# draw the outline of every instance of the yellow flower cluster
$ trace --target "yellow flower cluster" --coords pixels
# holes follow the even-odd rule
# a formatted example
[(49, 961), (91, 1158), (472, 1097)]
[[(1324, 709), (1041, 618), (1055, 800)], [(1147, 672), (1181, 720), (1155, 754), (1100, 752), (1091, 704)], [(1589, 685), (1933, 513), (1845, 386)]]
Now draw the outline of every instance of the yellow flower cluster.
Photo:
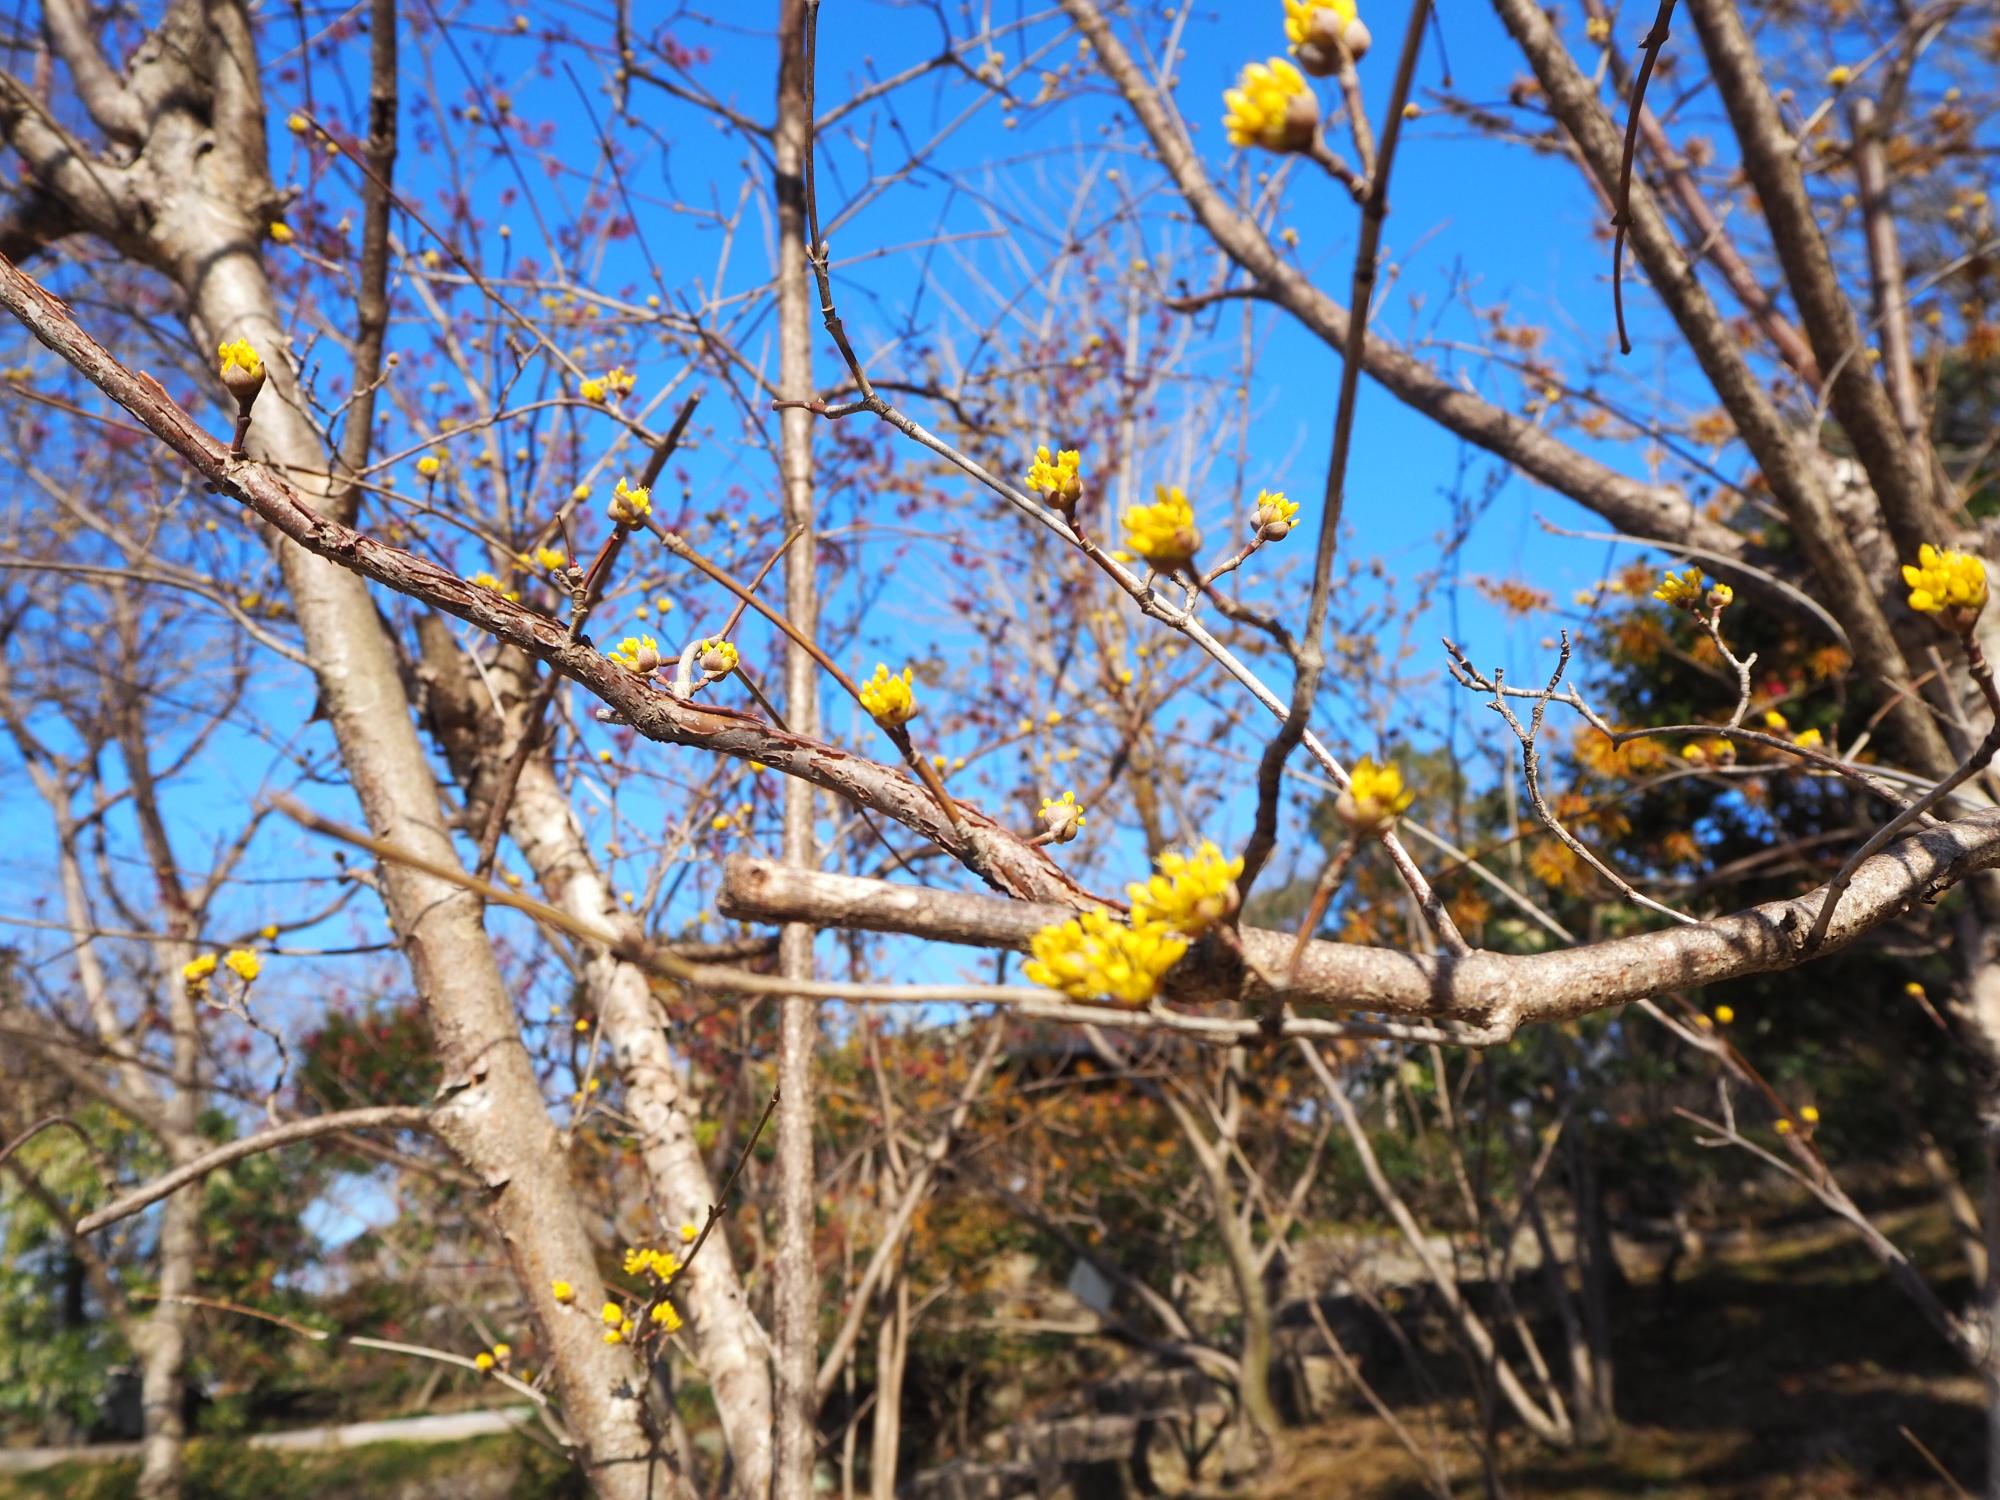
[(650, 1275), (664, 1285), (670, 1282), (680, 1269), (680, 1262), (671, 1252), (643, 1247), (628, 1247), (621, 1263), (627, 1276)]
[(1225, 92), (1225, 125), (1230, 143), (1238, 147), (1259, 146), (1275, 152), (1310, 150), (1318, 131), (1318, 102), (1302, 74), (1290, 61), (1273, 57), (1266, 63), (1250, 63), (1243, 68), (1236, 87)]
[(1204, 931), (1233, 914), (1240, 900), (1235, 884), (1243, 866), (1240, 859), (1226, 859), (1212, 842), (1205, 841), (1192, 853), (1169, 852), (1159, 859), (1159, 873), (1127, 888), (1133, 904), (1130, 921), (1122, 922), (1100, 909), (1040, 930), (1031, 941), (1032, 960), (1023, 968), (1029, 980), (1081, 1000), (1101, 1000), (1135, 1006), (1151, 1001), (1165, 975)]
[(262, 361), (254, 347), (247, 340), (239, 339), (218, 345), (219, 373), (226, 384), (231, 380), (233, 371), (241, 378), (262, 382), (265, 374)]
[(1366, 55), (1372, 43), (1371, 33), (1359, 17), (1354, 0), (1285, 0), (1285, 29), (1294, 56), (1305, 71), (1321, 78), (1339, 73), (1343, 58), (1357, 61)]
[(1078, 804), (1073, 790), (1066, 790), (1060, 798), (1043, 800), (1039, 808), (1038, 817), (1050, 841), (1056, 843), (1067, 843), (1075, 838), (1086, 822), (1085, 814)]
[(607, 654), (608, 658), (629, 671), (642, 675), (649, 675), (660, 666), (660, 658), (656, 639), (648, 634), (623, 639), (618, 647)]
[(218, 345), (219, 377), (226, 390), (235, 398), (239, 409), (239, 419), (247, 421), (252, 405), (265, 384), (266, 374), (262, 360), (253, 346), (247, 340), (239, 339)]
[(1701, 606), (1707, 592), (1702, 571), (1697, 567), (1692, 567), (1677, 575), (1670, 571), (1664, 574), (1652, 597), (1673, 607), (1695, 610)]
[(1405, 786), (1399, 767), (1393, 763), (1378, 764), (1370, 757), (1363, 757), (1350, 771), (1349, 785), (1336, 801), (1335, 812), (1355, 832), (1370, 833), (1386, 828), (1414, 802), (1415, 792)]
[(1985, 607), (1989, 593), (1983, 561), (1969, 554), (1926, 544), (1920, 548), (1918, 565), (1903, 565), (1902, 576), (1911, 591), (1908, 598), (1909, 606), (1922, 613), (1941, 614), (1947, 611), (1965, 611), (1967, 622)]
[(595, 403), (603, 403), (609, 398), (628, 393), (634, 388), (635, 378), (621, 367), (615, 367), (602, 377), (586, 379), (581, 383), (581, 394), (585, 400)]
[(635, 1331), (635, 1324), (626, 1314), (622, 1306), (615, 1302), (606, 1302), (601, 1311), (600, 1318), (605, 1327), (603, 1340), (606, 1344), (615, 1345), (623, 1343), (632, 1337)]
[(1282, 540), (1295, 527), (1299, 505), (1289, 500), (1283, 492), (1259, 491), (1253, 519), (1253, 532), (1259, 540), (1267, 542)]
[(1157, 486), (1154, 504), (1127, 508), (1123, 517), (1128, 547), (1158, 570), (1168, 572), (1189, 564), (1200, 545), (1201, 535), (1195, 525), (1192, 507), (1180, 487)]
[(1353, 0), (1285, 0), (1285, 31), (1288, 38), (1295, 46), (1305, 44), (1313, 39), (1313, 30), (1319, 12), (1327, 12), (1343, 26), (1357, 18), (1357, 8)]
[(533, 554), (534, 562), (544, 570), (553, 572), (562, 569), (567, 561), (565, 551), (538, 545)]
[(574, 1286), (568, 1281), (559, 1278), (552, 1281), (551, 1286), (551, 1292), (556, 1301), (566, 1306), (573, 1304), (576, 1295)]
[(1242, 858), (1226, 859), (1214, 843), (1205, 839), (1191, 855), (1169, 850), (1158, 859), (1158, 874), (1128, 886), (1134, 927), (1166, 927), (1192, 939), (1234, 913), (1238, 900), (1235, 882), (1242, 872)]
[(698, 647), (698, 657), (704, 672), (717, 677), (724, 676), (736, 669), (740, 659), (737, 647), (725, 638), (706, 638)]
[(443, 464), (442, 459), (435, 455), (425, 455), (417, 460), (416, 469), (420, 476), (426, 479), (432, 479), (441, 471)]
[(1105, 1000), (1132, 1006), (1143, 1005), (1153, 997), (1163, 976), (1186, 951), (1187, 941), (1161, 928), (1135, 928), (1098, 909), (1037, 932), (1031, 942), (1032, 959), (1024, 967), (1025, 976), (1032, 982), (1082, 1000)]
[(626, 526), (637, 525), (651, 513), (650, 492), (648, 487), (630, 488), (625, 478), (621, 477), (616, 484), (613, 499), (608, 508), (610, 519), (615, 523)]
[(1063, 450), (1052, 456), (1049, 448), (1045, 445), (1037, 447), (1036, 456), (1025, 477), (1027, 488), (1041, 492), (1047, 496), (1051, 504), (1068, 516), (1073, 514), (1082, 493), (1080, 474), (1080, 452), (1076, 450)]
[(230, 950), (219, 960), (215, 954), (203, 954), (183, 965), (181, 973), (184, 981), (191, 990), (202, 991), (220, 966), (226, 967), (246, 985), (256, 980), (261, 972), (261, 961), (257, 954), (248, 949), (239, 948)]
[(912, 670), (906, 667), (900, 675), (890, 673), (885, 664), (878, 663), (872, 678), (861, 687), (860, 698), (863, 707), (877, 722), (889, 727), (899, 727), (913, 720), (920, 711), (911, 688)]
[(295, 237), (293, 230), (284, 221), (275, 221), (268, 226), (268, 237), (275, 243), (282, 245), (292, 243)]
[(671, 1302), (663, 1299), (652, 1307), (650, 1315), (652, 1321), (661, 1327), (669, 1334), (679, 1331), (683, 1324), (682, 1319), (677, 1310)]

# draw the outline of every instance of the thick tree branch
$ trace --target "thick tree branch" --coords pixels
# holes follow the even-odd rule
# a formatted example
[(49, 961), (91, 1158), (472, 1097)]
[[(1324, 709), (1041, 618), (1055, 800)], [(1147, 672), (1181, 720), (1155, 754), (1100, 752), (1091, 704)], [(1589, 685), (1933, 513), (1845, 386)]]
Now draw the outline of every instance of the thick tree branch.
[[(1803, 944), (1830, 892), (1824, 885), (1797, 897), (1770, 902), (1707, 921), (1566, 950), (1520, 956), (1481, 951), (1458, 957), (1321, 941), (1308, 943), (1294, 976), (1280, 988), (1268, 977), (1286, 973), (1293, 934), (1245, 928), (1246, 997), (1488, 1026), (1511, 1034), (1519, 1026), (1565, 1020), (1677, 990), (1798, 967), (1807, 961)], [(1023, 950), (1042, 927), (1069, 918), (1071, 907), (1010, 902), (974, 894), (935, 891), (840, 875), (789, 871), (771, 862), (737, 857), (727, 865), (719, 908), (738, 920), (793, 921), (905, 934), (941, 941)], [(1836, 951), (1981, 870), (2000, 866), (2000, 809), (1985, 809), (1901, 839), (1858, 866), (1813, 958)], [(1170, 992), (1196, 997), (1203, 972), (1199, 953), (1169, 980)]]

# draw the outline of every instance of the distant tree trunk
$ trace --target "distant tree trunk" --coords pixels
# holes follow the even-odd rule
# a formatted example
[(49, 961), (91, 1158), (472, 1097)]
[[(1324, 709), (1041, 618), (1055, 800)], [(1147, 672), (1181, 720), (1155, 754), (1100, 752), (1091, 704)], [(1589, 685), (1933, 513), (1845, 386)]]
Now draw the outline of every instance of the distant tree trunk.
[(910, 1306), (908, 1278), (899, 1266), (887, 1298), (888, 1308), (878, 1330), (876, 1396), (871, 1432), (870, 1473), (870, 1500), (894, 1500), (900, 1445), (900, 1413), (909, 1341)]
[(197, 1183), (170, 1195), (163, 1204), (158, 1253), (159, 1300), (140, 1328), (139, 1345), (143, 1429), (138, 1494), (141, 1500), (177, 1500), (182, 1491), (183, 1446), (185, 1441), (186, 1358), (192, 1308), (183, 1299), (193, 1293), (199, 1244), (199, 1218), (203, 1187)]

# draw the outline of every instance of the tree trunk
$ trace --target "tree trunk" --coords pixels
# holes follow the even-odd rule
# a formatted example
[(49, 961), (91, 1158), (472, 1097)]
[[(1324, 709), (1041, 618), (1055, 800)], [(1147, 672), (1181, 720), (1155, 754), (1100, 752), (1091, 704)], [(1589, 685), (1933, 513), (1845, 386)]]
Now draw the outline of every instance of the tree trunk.
[[(687, 1221), (700, 1225), (716, 1196), (715, 1181), (694, 1136), (700, 1101), (692, 1100), (667, 1038), (665, 1018), (643, 970), (603, 949), (590, 949), (583, 960), (583, 986), (636, 1129), (639, 1158), (656, 1218), (667, 1230)], [(717, 1222), (701, 1255), (675, 1283), (695, 1361), (713, 1391), (733, 1470), (733, 1493), (762, 1500), (770, 1491), (772, 1456), (770, 1342), (749, 1305), (724, 1219)], [(440, 617), (426, 615), (419, 628), (431, 695), (431, 724), (476, 817), (482, 822), (519, 734), (533, 732), (523, 711), (536, 690), (525, 658), (509, 650), (485, 669), (509, 714), (504, 726), (492, 713), (490, 695)], [(644, 944), (644, 927), (619, 901), (597, 862), (543, 750), (525, 759), (505, 815), (505, 828), (551, 904), (580, 919), (610, 928), (635, 949)]]
[[(812, 1500), (818, 1432), (816, 1391), (819, 1283), (816, 1262), (813, 1061), (819, 1029), (818, 1007), (798, 1001), (781, 1001), (778, 1062), (780, 1100), (776, 1123), (777, 1230), (774, 1281), (776, 1356), (774, 1500)], [(806, 260), (805, 172), (811, 137), (804, 50), (808, 0), (783, 0), (778, 37), (780, 53), (775, 151), (780, 389), (788, 399), (812, 398), (812, 303)], [(810, 638), (817, 629), (817, 543), (813, 528), (812, 413), (796, 406), (781, 413), (780, 454), (783, 516), (787, 534), (802, 530), (785, 555), (784, 570), (786, 613), (793, 626)], [(782, 851), (787, 864), (817, 869), (812, 787), (791, 777), (784, 788)], [(815, 662), (797, 643), (787, 642), (784, 713), (792, 731), (809, 736), (817, 731)], [(780, 932), (780, 969), (787, 979), (813, 977), (813, 928), (795, 922)]]
[(159, 1300), (139, 1331), (143, 1431), (138, 1494), (141, 1500), (178, 1500), (181, 1489), (185, 1428), (186, 1364), (191, 1307), (184, 1299), (193, 1292), (199, 1244), (199, 1220), (203, 1188), (198, 1182), (172, 1194), (163, 1203), (158, 1252)]
[(900, 1265), (894, 1277), (894, 1285), (878, 1332), (875, 1406), (871, 1426), (870, 1477), (870, 1500), (895, 1500), (900, 1443), (900, 1410), (908, 1350), (910, 1307), (908, 1280)]
[[(555, 1300), (551, 1288), (558, 1277), (574, 1284), (579, 1305), (595, 1305), (603, 1291), (569, 1170), (484, 926), (482, 904), (464, 888), (404, 866), (385, 864), (378, 885), (435, 1035), (445, 1079), (437, 1133), (488, 1188), (494, 1222), (556, 1370), (563, 1415), (591, 1483), (605, 1497), (655, 1500), (678, 1489), (641, 1409), (645, 1384), (627, 1350), (604, 1344), (592, 1320)], [(278, 556), (342, 762), (371, 831), (434, 861), (455, 866), (459, 860), (441, 812), (440, 792), (416, 733), (393, 645), (363, 579), (284, 541)], [(240, 232), (182, 248), (194, 334), (206, 346), (241, 336), (265, 352), (272, 379), (258, 403), (249, 441), (252, 454), (290, 470), (295, 483), (317, 501), (328, 501), (325, 449), (297, 407), (271, 291), (246, 224)]]

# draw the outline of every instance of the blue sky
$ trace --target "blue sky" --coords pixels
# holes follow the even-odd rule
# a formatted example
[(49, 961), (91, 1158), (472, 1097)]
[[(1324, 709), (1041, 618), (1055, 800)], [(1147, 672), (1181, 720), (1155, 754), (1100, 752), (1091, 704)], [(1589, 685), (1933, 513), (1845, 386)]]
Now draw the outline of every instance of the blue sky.
[[(885, 172), (973, 101), (963, 79), (914, 84), (823, 141), (822, 210), (836, 231), (837, 291), (857, 343), (877, 376), (899, 373), (898, 329), (913, 306), (940, 347), (970, 348), (990, 325), (995, 360), (1015, 342), (1017, 321), (1063, 318), (1019, 290), (1023, 262), (994, 226), (1068, 212), (1079, 182), (1115, 167), (1133, 191), (1149, 191), (1144, 250), (1207, 276), (1128, 123), (1101, 92), (1037, 110), (988, 102), (924, 164), (845, 214), (870, 159)], [(1388, 334), (1474, 341), (1485, 333), (1454, 290), (1548, 327), (1555, 356), (1602, 354), (1613, 338), (1602, 211), (1568, 163), (1488, 140), (1433, 109), (1405, 129), (1385, 247), (1391, 282), (1378, 323)], [(564, 223), (593, 191), (615, 212), (619, 195), (593, 173), (597, 154), (586, 102), (603, 117), (604, 16), (565, 6), (536, 11), (524, 36), (504, 6), (461, 9), (449, 49), (407, 36), (402, 187), (429, 214), (462, 189), (483, 225), (460, 242), (492, 275), (548, 253), (518, 192), (524, 182), (545, 222)], [(677, 288), (698, 276), (709, 290), (756, 298), (768, 273), (770, 241), (762, 152), (700, 107), (641, 88), (620, 138), (632, 152), (626, 187), (649, 249)], [(1365, 383), (1349, 480), (1347, 553), (1383, 559), (1392, 580), (1435, 566), (1455, 484), (1477, 496), (1494, 464)], [(683, 391), (705, 385), (701, 441), (680, 461), (701, 501), (742, 516), (747, 530), (712, 529), (716, 549), (753, 559), (775, 529), (776, 499), (761, 438), (774, 424), (758, 404), (741, 411), (714, 377), (689, 373), (638, 330), (622, 348), (661, 427)], [(1338, 376), (1337, 356), (1280, 315), (1258, 317), (1248, 487), (1283, 488), (1313, 511), (1321, 488)], [(852, 664), (865, 674), (879, 641), (963, 655), (977, 649), (940, 607), (924, 564), (963, 542), (970, 502), (949, 488), (883, 532), (881, 589)], [(1464, 574), (1529, 578), (1566, 601), (1606, 569), (1605, 546), (1549, 538), (1531, 517), (1590, 525), (1572, 505), (1520, 478), (1508, 478), (1462, 553)], [(1197, 10), (1177, 93), (1214, 174), (1238, 170), (1222, 137), (1220, 96), (1243, 62), (1282, 52), (1281, 6), (1271, 3)], [(821, 7), (821, 108), (938, 50), (936, 21), (920, 6), (833, 0)], [(625, 770), (585, 775), (578, 803), (599, 822), (611, 796), (637, 827), (657, 830), (709, 768), (694, 752), (644, 746)], [(224, 902), (223, 942), (302, 904), (328, 871), (326, 848), (275, 822), (263, 837), (256, 879)], [(674, 41), (709, 53), (688, 76), (749, 116), (769, 115), (772, 62), (760, 7), (755, 29), (677, 21)], [(263, 788), (274, 761), (264, 738), (236, 733), (174, 795), (176, 828), (191, 850), (215, 837), (215, 809), (239, 810)], [(0, 750), (1, 824), (17, 855), (0, 873), (0, 916), (49, 915), (48, 827), (8, 750)], [(324, 232), (353, 204), (351, 173), (302, 170), (309, 153), (282, 122), (305, 98), (305, 78), (281, 55), (267, 74), (274, 171), (319, 193), (298, 218)], [(1357, 213), (1339, 190), (1301, 174), (1283, 216), (1320, 281), (1344, 300)], [(1232, 464), (1192, 422), (1150, 456), (1164, 482), (1188, 481), (1203, 525), (1220, 538), (1241, 523)], [(1485, 7), (1448, 7), (1447, 41), (1458, 94), (1497, 103), (1522, 68)], [(1482, 663), (1539, 672), (1555, 619), (1511, 620), (1467, 589), (1458, 600), (1460, 637)], [(493, 154), (487, 132), (454, 116), (446, 130), (480, 144), (452, 167), (424, 146), (447, 113), (477, 101), (489, 118), (502, 91), (522, 116), (554, 124), (546, 152), (520, 151), (525, 170)], [(380, 956), (271, 973), (273, 1004), (317, 1006), (401, 975)], [(275, 738), (324, 747), (307, 675), (278, 663), (260, 677), (254, 714)], [(634, 239), (595, 241), (564, 256), (579, 285), (641, 301), (652, 283)], [(351, 130), (359, 122), (361, 47), (311, 72), (314, 112)], [(333, 922), (286, 940), (297, 947), (344, 946), (380, 937), (366, 896)], [(1075, 43), (1043, 15), (1000, 44), (1008, 58), (1048, 46), (1049, 65), (1075, 59)], [(1233, 312), (1194, 341), (1193, 371), (1226, 379), (1237, 331)], [(1401, 19), (1384, 11), (1363, 79), (1379, 115)], [(678, 607), (669, 640), (716, 616), (714, 595), (663, 571)], [(1453, 367), (1498, 404), (1520, 409), (1519, 378), (1462, 358)], [(1421, 738), (1441, 722), (1435, 681), (1390, 706)], [(738, 330), (746, 358), (774, 369), (767, 315), (754, 299)], [(585, 452), (600, 497), (622, 465), (606, 421)], [(1241, 840), (1251, 805), (1241, 792), (1223, 798), (1212, 831), (1222, 842)], [(1442, 607), (1413, 634), (1423, 651), (1412, 671), (1437, 675)], [(595, 56), (545, 54), (545, 32), (565, 25), (598, 47)], [(1671, 398), (1687, 377), (1641, 353), (1630, 364)], [(1328, 738), (1371, 749), (1374, 720), (1327, 724)], [(742, 218), (726, 267), (713, 219), (674, 204)], [(696, 879), (663, 924), (678, 931), (706, 898)], [(1106, 887), (1137, 873), (1127, 839), (1107, 859)], [(522, 491), (530, 509), (568, 487), (541, 472)], [(754, 623), (742, 633), (747, 658), (773, 661), (773, 642)], [(1642, 290), (1628, 297), (1640, 342), (1658, 327)], [(396, 407), (384, 449), (397, 452), (418, 439)], [(532, 1017), (563, 988), (552, 973), (523, 1004)], [(1168, 389), (1161, 427), (1172, 429), (1191, 386)], [(1442, 81), (1434, 49), (1417, 75), (1420, 100)], [(875, 748), (849, 713), (831, 715), (831, 729)], [(1300, 568), (1314, 529), (1307, 523), (1281, 560)], [(315, 789), (312, 799), (351, 819), (344, 793)], [(914, 961), (949, 973), (966, 956), (942, 952)], [(432, 242), (407, 221), (398, 225), (414, 256)], [(1120, 228), (1106, 256), (1122, 264), (1135, 250)], [(22, 947), (52, 957), (54, 939), (24, 931)], [(642, 886), (645, 866), (627, 859), (618, 881)], [(247, 575), (263, 566), (252, 544), (237, 538)], [(827, 380), (838, 366), (822, 339), (818, 371)], [(423, 330), (400, 318), (390, 347)], [(468, 546), (457, 559), (468, 574), (485, 560)], [(588, 749), (619, 742), (587, 725)], [(1342, 708), (1368, 695), (1337, 683)], [(855, 501), (839, 498), (832, 519), (845, 522)]]

